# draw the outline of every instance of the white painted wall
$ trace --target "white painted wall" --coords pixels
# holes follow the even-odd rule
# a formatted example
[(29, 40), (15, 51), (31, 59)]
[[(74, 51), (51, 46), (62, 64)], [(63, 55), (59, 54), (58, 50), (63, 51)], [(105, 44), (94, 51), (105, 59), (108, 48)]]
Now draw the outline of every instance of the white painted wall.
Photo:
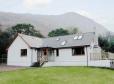
[(32, 58), (31, 59), (32, 63), (37, 62), (37, 50), (33, 49), (32, 50)]
[[(7, 65), (20, 66), (31, 66), (32, 63), (31, 62), (32, 51), (24, 41), (18, 36), (9, 48), (8, 50), (8, 54)], [(27, 56), (25, 57), (21, 57), (21, 49), (27, 49)]]
[(47, 65), (43, 65), (46, 66), (87, 66), (87, 54), (86, 47), (84, 48), (85, 54), (86, 55), (82, 55), (72, 56), (72, 49), (70, 48), (63, 49), (59, 49), (59, 56), (56, 56), (56, 51), (53, 53), (55, 53), (54, 56), (49, 56), (49, 61)]
[(81, 61), (85, 62), (87, 57), (85, 56), (87, 55), (83, 55), (77, 56), (79, 55), (75, 56), (72, 56), (72, 49), (70, 48), (66, 49), (59, 49), (59, 56), (57, 57), (56, 55), (55, 61), (60, 62), (75, 62), (80, 61), (83, 62)]
[[(88, 66), (103, 67), (110, 67), (110, 60), (90, 60), (90, 53), (96, 52), (94, 51), (93, 51), (91, 47), (87, 46), (89, 47), (85, 47), (84, 51), (85, 49), (85, 55), (81, 56), (72, 56), (72, 49), (71, 48), (65, 49), (59, 49), (59, 55), (60, 56), (56, 57), (56, 53), (54, 56), (50, 56), (52, 57), (50, 58), (53, 59), (51, 58), (54, 57), (55, 61), (54, 59), (54, 61), (50, 61), (44, 65), (44, 67), (53, 66), (87, 66), (88, 64)], [(97, 53), (101, 52), (99, 51), (100, 49), (97, 51), (96, 49)], [(87, 60), (87, 55), (88, 57), (88, 63)]]

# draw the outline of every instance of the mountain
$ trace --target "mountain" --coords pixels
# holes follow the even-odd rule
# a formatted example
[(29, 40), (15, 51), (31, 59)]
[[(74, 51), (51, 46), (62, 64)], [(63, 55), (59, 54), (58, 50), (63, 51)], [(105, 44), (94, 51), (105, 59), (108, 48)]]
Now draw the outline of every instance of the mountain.
[(101, 34), (107, 32), (108, 30), (103, 27), (103, 26), (88, 18), (80, 15), (76, 13), (71, 12), (59, 15), (40, 15), (24, 14), (20, 14), (10, 13), (0, 12), (0, 27), (4, 30), (10, 27), (19, 23), (29, 23), (35, 26), (35, 28), (41, 31), (41, 33), (44, 33), (42, 34), (47, 35), (49, 31), (50, 31), (57, 28), (65, 28), (70, 30), (70, 28), (74, 28), (75, 27), (79, 29), (79, 31), (84, 32), (91, 32), (95, 31), (99, 34)]

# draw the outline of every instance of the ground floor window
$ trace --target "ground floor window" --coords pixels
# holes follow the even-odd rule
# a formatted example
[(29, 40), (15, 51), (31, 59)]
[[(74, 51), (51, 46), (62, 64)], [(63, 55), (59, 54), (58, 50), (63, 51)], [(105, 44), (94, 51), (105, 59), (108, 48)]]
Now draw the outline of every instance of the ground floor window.
[(50, 56), (54, 55), (54, 49), (50, 49), (49, 51), (49, 55), (52, 55)]
[(59, 49), (56, 49), (56, 55), (58, 58), (59, 54)]
[(72, 48), (72, 54), (73, 56), (80, 55), (84, 55), (85, 54), (84, 47), (74, 47), (76, 48)]
[(27, 49), (21, 49), (21, 56), (27, 56)]

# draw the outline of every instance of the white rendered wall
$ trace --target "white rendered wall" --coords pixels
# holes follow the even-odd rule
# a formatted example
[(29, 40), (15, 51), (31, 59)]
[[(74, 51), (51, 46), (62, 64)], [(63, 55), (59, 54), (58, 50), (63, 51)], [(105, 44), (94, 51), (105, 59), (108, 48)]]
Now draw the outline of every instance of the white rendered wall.
[[(8, 54), (7, 65), (20, 66), (31, 66), (32, 62), (31, 64), (31, 57), (32, 55), (31, 50), (25, 42), (18, 36), (9, 48), (8, 50)], [(21, 49), (27, 49), (27, 56), (25, 57), (21, 57)]]
[(81, 55), (77, 56), (79, 55), (73, 56), (72, 55), (72, 49), (70, 48), (68, 49), (59, 49), (59, 56), (57, 57), (56, 55), (55, 61), (66, 62), (75, 62), (79, 61), (84, 62), (87, 60), (86, 57), (87, 59), (86, 55)]
[(31, 59), (32, 63), (37, 62), (37, 50), (33, 49), (32, 50), (32, 58)]
[[(72, 56), (72, 49), (68, 48), (70, 49), (59, 49), (59, 55), (60, 56), (56, 57), (56, 53), (54, 56), (52, 56), (51, 57), (52, 60), (52, 57), (55, 57), (53, 59), (55, 59), (55, 60), (47, 62), (43, 67), (54, 66), (88, 66), (103, 67), (110, 67), (110, 60), (90, 60), (90, 53), (92, 53), (93, 52), (91, 48), (92, 47), (87, 46), (89, 47), (85, 47), (84, 51), (85, 49), (85, 55), (81, 56)], [(87, 59), (88, 56), (88, 61)]]
[[(87, 66), (87, 54), (86, 47), (84, 48), (85, 54), (86, 55), (80, 55), (72, 56), (72, 49), (70, 48), (63, 49), (59, 49), (59, 56), (56, 56), (56, 51), (54, 55), (55, 56), (50, 56), (49, 60), (50, 58), (52, 60), (53, 59), (53, 61), (49, 61), (46, 65), (43, 66)], [(52, 57), (53, 57), (54, 58), (52, 58)]]

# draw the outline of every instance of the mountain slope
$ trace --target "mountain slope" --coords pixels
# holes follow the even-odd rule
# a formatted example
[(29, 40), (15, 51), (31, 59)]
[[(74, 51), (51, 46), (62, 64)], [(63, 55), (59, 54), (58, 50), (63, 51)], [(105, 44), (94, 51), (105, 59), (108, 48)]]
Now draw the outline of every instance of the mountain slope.
[(0, 25), (2, 25), (2, 27), (0, 28), (5, 29), (11, 27), (11, 26), (16, 24), (19, 23), (29, 23), (35, 26), (35, 28), (39, 30), (45, 35), (47, 35), (49, 31), (53, 30), (51, 29), (60, 28), (67, 28), (67, 29), (72, 27), (76, 27), (82, 32), (92, 32), (96, 30), (97, 33), (100, 34), (107, 32), (107, 28), (106, 30), (103, 26), (88, 18), (80, 15), (76, 13), (67, 13), (60, 15), (40, 15), (24, 14), (20, 14), (8, 13), (0, 12)]

